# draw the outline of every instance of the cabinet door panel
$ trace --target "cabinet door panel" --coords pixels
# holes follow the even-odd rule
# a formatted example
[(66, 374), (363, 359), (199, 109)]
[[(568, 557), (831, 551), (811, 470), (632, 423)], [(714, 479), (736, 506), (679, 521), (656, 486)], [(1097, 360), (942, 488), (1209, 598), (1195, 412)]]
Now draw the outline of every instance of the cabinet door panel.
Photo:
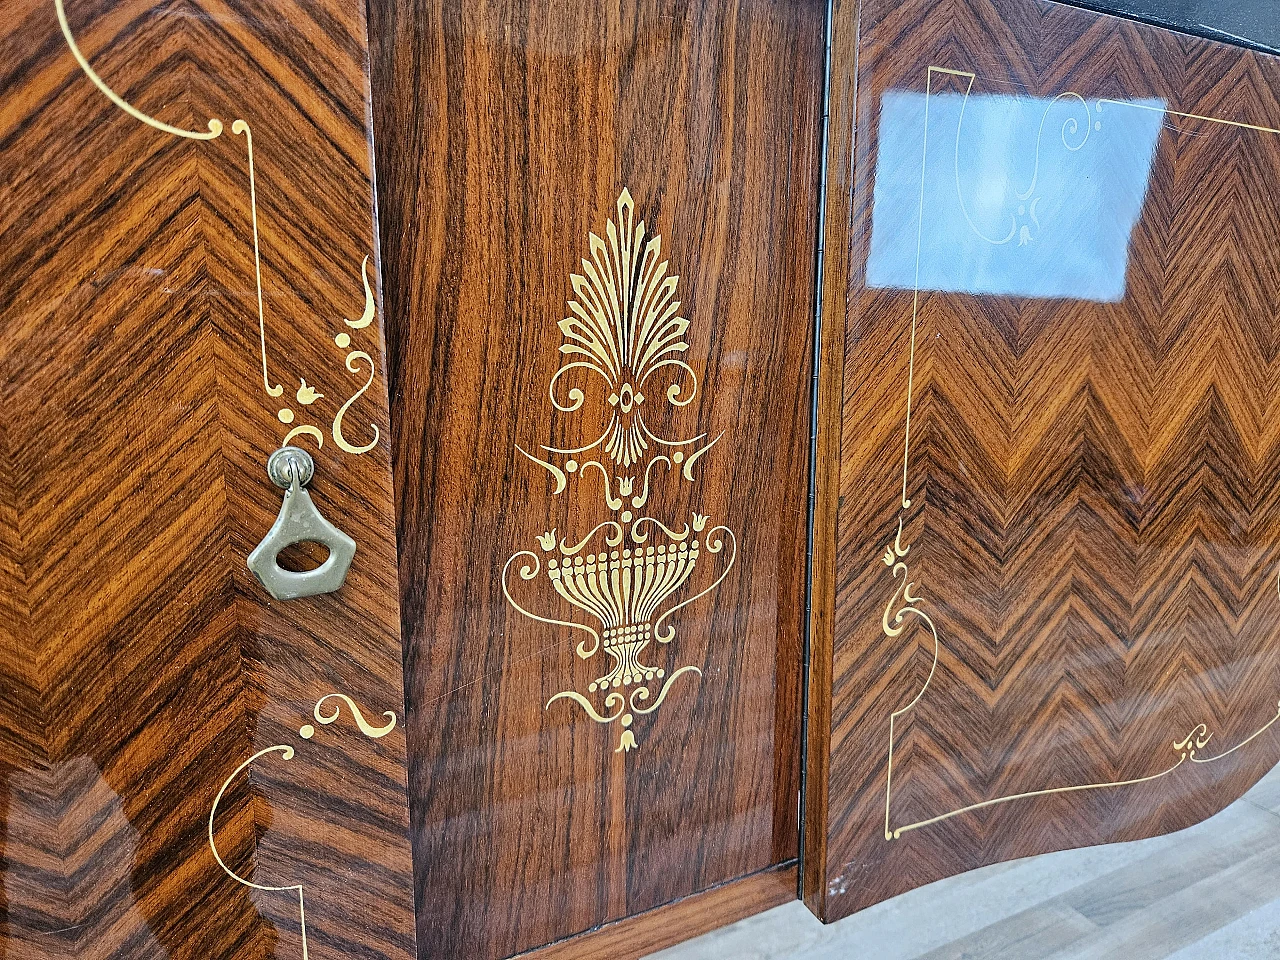
[[(406, 642), (420, 948), (425, 956), (507, 957), (795, 860), (809, 363), (824, 13), (821, 3), (374, 3), (375, 95), (381, 214), (387, 250), (393, 410)], [(654, 940), (617, 938), (625, 957)], [(652, 925), (691, 931), (659, 910)], [(553, 956), (592, 955), (571, 942)], [(727, 917), (709, 909), (700, 924)]]
[(1280, 434), (1275, 417), (1279, 288), (1274, 193), (1280, 178), (1280, 62), (1266, 55), (1035, 0), (840, 4), (836, 20), (821, 394), (806, 899), (829, 920), (902, 891), (983, 864), (1062, 848), (1148, 836), (1189, 826), (1234, 800), (1280, 758), (1277, 563), (1280, 559)]
[[(365, 23), (359, 8), (340, 3), (183, 3), (14, 0), (0, 23), (0, 445), (0, 940), (0, 956), (31, 958), (146, 957), (413, 957), (414, 952), (394, 532), (367, 117)], [(312, 496), (322, 512), (358, 542), (347, 584), (336, 594), (277, 603), (248, 573), (246, 555), (273, 523), (282, 498), (265, 473), (266, 456), (288, 438), (315, 454)]]

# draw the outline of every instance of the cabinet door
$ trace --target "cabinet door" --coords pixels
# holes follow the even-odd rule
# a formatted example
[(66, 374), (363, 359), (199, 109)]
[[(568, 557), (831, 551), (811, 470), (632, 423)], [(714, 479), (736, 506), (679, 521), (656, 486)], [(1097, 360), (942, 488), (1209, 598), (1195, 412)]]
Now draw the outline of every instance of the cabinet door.
[[(825, 13), (822, 2), (411, 2), (373, 3), (375, 103), (381, 214), (388, 253), (389, 339), (405, 633), (420, 945), (423, 956), (496, 960), (601, 927), (597, 934), (550, 948), (555, 955), (631, 957), (795, 894), (810, 345)], [(681, 904), (622, 925), (607, 925), (683, 898)]]
[(1280, 560), (1280, 350), (1276, 193), (1280, 180), (1280, 61), (1265, 55), (1037, 0), (867, 0), (839, 5), (835, 23), (824, 311), (805, 897), (828, 920), (941, 877), (1012, 857), (1168, 832), (1195, 823), (1234, 800), (1280, 758), (1277, 564)]
[[(368, 123), (365, 25), (361, 5), (327, 1), (300, 3), (8, 0), (0, 26), (0, 446), (0, 955), (27, 958), (413, 958), (414, 953), (394, 529)], [(283, 497), (264, 472), (268, 455), (287, 440), (311, 452), (313, 504), (357, 543), (353, 564), (340, 592), (276, 602), (250, 574), (245, 558), (274, 521)]]

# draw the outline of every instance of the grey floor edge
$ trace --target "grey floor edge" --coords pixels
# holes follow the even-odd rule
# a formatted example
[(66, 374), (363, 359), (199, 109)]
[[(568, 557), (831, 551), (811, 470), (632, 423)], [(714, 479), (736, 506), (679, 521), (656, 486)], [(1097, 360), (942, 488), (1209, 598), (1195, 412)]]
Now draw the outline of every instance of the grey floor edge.
[(790, 903), (650, 956), (649, 960), (1077, 960), (1280, 960), (1280, 767), (1276, 768), (1239, 800), (1206, 821), (1175, 834), (1131, 842), (1055, 853), (985, 868), (934, 883), (824, 927), (800, 902)]

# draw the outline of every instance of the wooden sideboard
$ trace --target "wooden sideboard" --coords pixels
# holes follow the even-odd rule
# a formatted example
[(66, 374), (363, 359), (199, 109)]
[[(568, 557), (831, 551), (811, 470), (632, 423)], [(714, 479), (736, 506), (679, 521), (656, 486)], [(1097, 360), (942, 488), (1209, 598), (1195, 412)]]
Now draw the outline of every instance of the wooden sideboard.
[[(1280, 178), (1280, 60), (1263, 52), (1039, 0), (756, 0), (741, 3), (383, 0), (368, 5), (227, 0), (9, 0), (0, 42), (0, 958), (632, 959), (798, 896), (827, 921), (936, 879), (1008, 858), (1173, 831), (1230, 804), (1280, 758), (1279, 419), (1275, 416), (1280, 274), (1272, 184)], [(268, 456), (286, 444), (311, 455), (307, 501), (357, 544), (340, 590), (280, 601), (246, 562), (304, 494), (267, 476)], [(280, 555), (290, 571), (316, 568), (326, 551), (306, 544)]]

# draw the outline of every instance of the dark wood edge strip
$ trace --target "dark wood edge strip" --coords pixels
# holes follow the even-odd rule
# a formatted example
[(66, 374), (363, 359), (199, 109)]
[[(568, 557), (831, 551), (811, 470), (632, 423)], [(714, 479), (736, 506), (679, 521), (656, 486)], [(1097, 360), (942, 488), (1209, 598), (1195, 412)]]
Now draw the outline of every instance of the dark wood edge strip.
[(797, 861), (790, 860), (761, 871), (738, 878), (650, 910), (609, 923), (566, 939), (521, 954), (511, 960), (634, 960), (795, 899), (798, 876)]
[(805, 815), (802, 826), (805, 868), (800, 878), (801, 896), (810, 910), (823, 920), (826, 900), (828, 794), (835, 600), (837, 519), (839, 506), (843, 385), (846, 337), (849, 326), (851, 220), (854, 210), (853, 186), (858, 32), (861, 0), (835, 0), (831, 20), (831, 58), (824, 250), (824, 272), (820, 281), (822, 321), (817, 372), (815, 471), (808, 650)]
[(1204, 38), (1243, 48), (1271, 54), (1280, 54), (1280, 48), (1249, 36), (1233, 34), (1189, 17), (1184, 19), (1174, 16), (1163, 17), (1158, 14), (1128, 9), (1118, 11), (1112, 3), (1107, 3), (1102, 0), (1048, 0), (1056, 3), (1101, 14), (1121, 20), (1129, 20), (1191, 36)]
[(828, 0), (824, 30), (824, 63), (819, 155), (820, 164), (818, 206), (815, 242), (815, 262), (809, 424), (808, 474), (807, 488), (805, 597), (802, 642), (800, 761), (798, 839), (799, 850), (797, 896), (803, 900), (803, 879), (806, 858), (805, 823), (809, 812), (807, 808), (809, 766), (806, 761), (810, 736), (809, 681), (811, 671), (813, 606), (814, 602), (814, 553), (818, 471), (818, 439), (820, 424), (820, 366), (823, 356), (823, 288), (825, 265), (826, 211), (826, 185), (829, 165), (831, 84), (832, 80), (831, 35), (834, 0)]

